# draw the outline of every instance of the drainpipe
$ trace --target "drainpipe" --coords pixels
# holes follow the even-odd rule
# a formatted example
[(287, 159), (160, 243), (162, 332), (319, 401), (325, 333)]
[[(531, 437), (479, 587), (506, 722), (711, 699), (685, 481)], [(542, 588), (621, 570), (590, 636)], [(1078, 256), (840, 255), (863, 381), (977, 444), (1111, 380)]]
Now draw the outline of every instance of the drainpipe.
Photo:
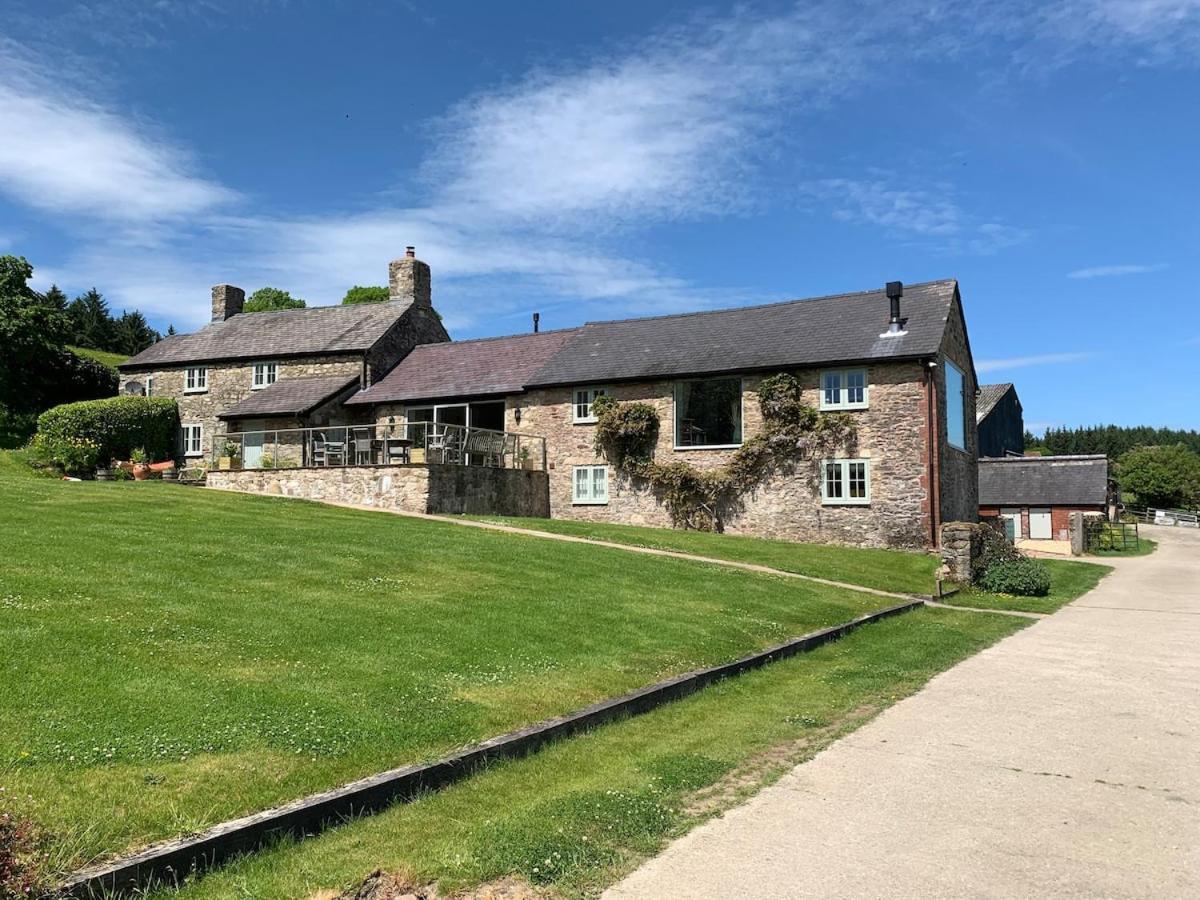
[(936, 380), (937, 360), (931, 359), (926, 361), (927, 443), (929, 454), (928, 463), (929, 471), (928, 476), (930, 496), (930, 522), (932, 547), (937, 548), (940, 543), (940, 432), (938, 425), (938, 398)]

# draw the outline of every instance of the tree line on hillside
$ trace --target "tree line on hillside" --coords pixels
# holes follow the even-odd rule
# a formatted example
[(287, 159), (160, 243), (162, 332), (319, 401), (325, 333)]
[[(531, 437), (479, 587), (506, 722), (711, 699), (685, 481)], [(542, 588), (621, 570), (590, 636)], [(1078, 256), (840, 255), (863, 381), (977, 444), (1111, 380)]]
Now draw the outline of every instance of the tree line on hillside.
[(1200, 453), (1200, 431), (1136, 426), (1097, 425), (1072, 428), (1061, 427), (1048, 429), (1043, 437), (1037, 437), (1029, 431), (1025, 432), (1025, 449), (1046, 451), (1051, 455), (1103, 454), (1115, 460), (1134, 447), (1183, 445), (1195, 453)]
[(143, 314), (137, 311), (123, 311), (119, 317), (113, 315), (103, 295), (94, 287), (68, 302), (66, 294), (56, 285), (52, 285), (45, 293), (38, 295), (46, 306), (65, 317), (68, 345), (111, 352), (129, 356), (139, 353), (162, 338), (161, 334), (149, 326)]

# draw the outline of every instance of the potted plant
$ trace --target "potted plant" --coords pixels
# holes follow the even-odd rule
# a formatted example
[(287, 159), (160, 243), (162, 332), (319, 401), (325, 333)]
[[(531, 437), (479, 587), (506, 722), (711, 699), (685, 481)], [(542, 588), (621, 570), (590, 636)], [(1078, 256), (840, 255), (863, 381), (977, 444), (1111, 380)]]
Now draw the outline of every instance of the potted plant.
[(523, 469), (530, 470), (534, 468), (534, 461), (532, 458), (528, 447), (522, 446), (519, 451), (518, 455), (520, 462), (520, 468)]
[(98, 481), (109, 481), (113, 480), (113, 469), (108, 466), (96, 468), (95, 475), (95, 479)]
[(137, 448), (132, 450), (130, 458), (133, 465), (133, 475), (135, 480), (140, 481), (146, 480), (150, 474), (149, 458), (147, 453), (144, 448)]
[(229, 470), (235, 468), (237, 463), (240, 459), (240, 449), (237, 444), (231, 441), (227, 441), (223, 446), (221, 452), (218, 462), (218, 466), (220, 470)]

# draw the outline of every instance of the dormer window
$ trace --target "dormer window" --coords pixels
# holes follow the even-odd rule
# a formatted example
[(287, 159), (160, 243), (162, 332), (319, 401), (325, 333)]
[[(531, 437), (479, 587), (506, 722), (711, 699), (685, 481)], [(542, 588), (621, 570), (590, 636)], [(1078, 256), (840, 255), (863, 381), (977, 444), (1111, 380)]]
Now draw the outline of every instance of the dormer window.
[(252, 389), (262, 389), (274, 383), (277, 379), (277, 364), (273, 362), (256, 364), (253, 367)]
[(207, 381), (207, 369), (204, 367), (190, 367), (186, 369), (185, 380), (184, 393), (200, 393), (207, 392), (208, 388)]

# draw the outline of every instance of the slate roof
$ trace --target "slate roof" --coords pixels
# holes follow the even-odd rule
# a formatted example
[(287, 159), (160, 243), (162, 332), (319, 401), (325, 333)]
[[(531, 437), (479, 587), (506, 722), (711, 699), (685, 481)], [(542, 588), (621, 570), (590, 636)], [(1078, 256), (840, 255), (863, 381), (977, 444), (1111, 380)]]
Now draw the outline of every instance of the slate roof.
[(1013, 388), (1013, 383), (979, 385), (980, 392), (977, 401), (977, 423), (981, 422), (991, 411), (1007, 391)]
[(944, 280), (905, 286), (901, 306), (907, 334), (897, 337), (882, 337), (889, 320), (889, 303), (882, 289), (716, 311), (591, 323), (581, 327), (579, 335), (529, 380), (527, 387), (592, 383), (875, 360), (912, 358), (936, 354), (957, 292), (957, 281)]
[(579, 334), (578, 328), (502, 337), (419, 345), (380, 381), (351, 398), (349, 404), (410, 401), (456, 397), (501, 395), (520, 392), (532, 375)]
[(195, 362), (361, 352), (372, 347), (412, 305), (406, 301), (390, 301), (385, 303), (319, 307), (280, 311), (237, 314), (221, 322), (212, 323), (191, 334), (168, 337), (118, 366), (121, 371), (128, 371)]
[(1040, 457), (982, 458), (978, 461), (979, 483), (979, 501), (981, 505), (1036, 506), (1089, 506), (1105, 504), (1108, 496), (1108, 461), (1104, 455), (1078, 455)]
[(318, 377), (282, 379), (252, 394), (232, 407), (218, 414), (218, 418), (227, 419), (273, 416), (304, 416), (359, 381), (359, 376), (336, 375)]

